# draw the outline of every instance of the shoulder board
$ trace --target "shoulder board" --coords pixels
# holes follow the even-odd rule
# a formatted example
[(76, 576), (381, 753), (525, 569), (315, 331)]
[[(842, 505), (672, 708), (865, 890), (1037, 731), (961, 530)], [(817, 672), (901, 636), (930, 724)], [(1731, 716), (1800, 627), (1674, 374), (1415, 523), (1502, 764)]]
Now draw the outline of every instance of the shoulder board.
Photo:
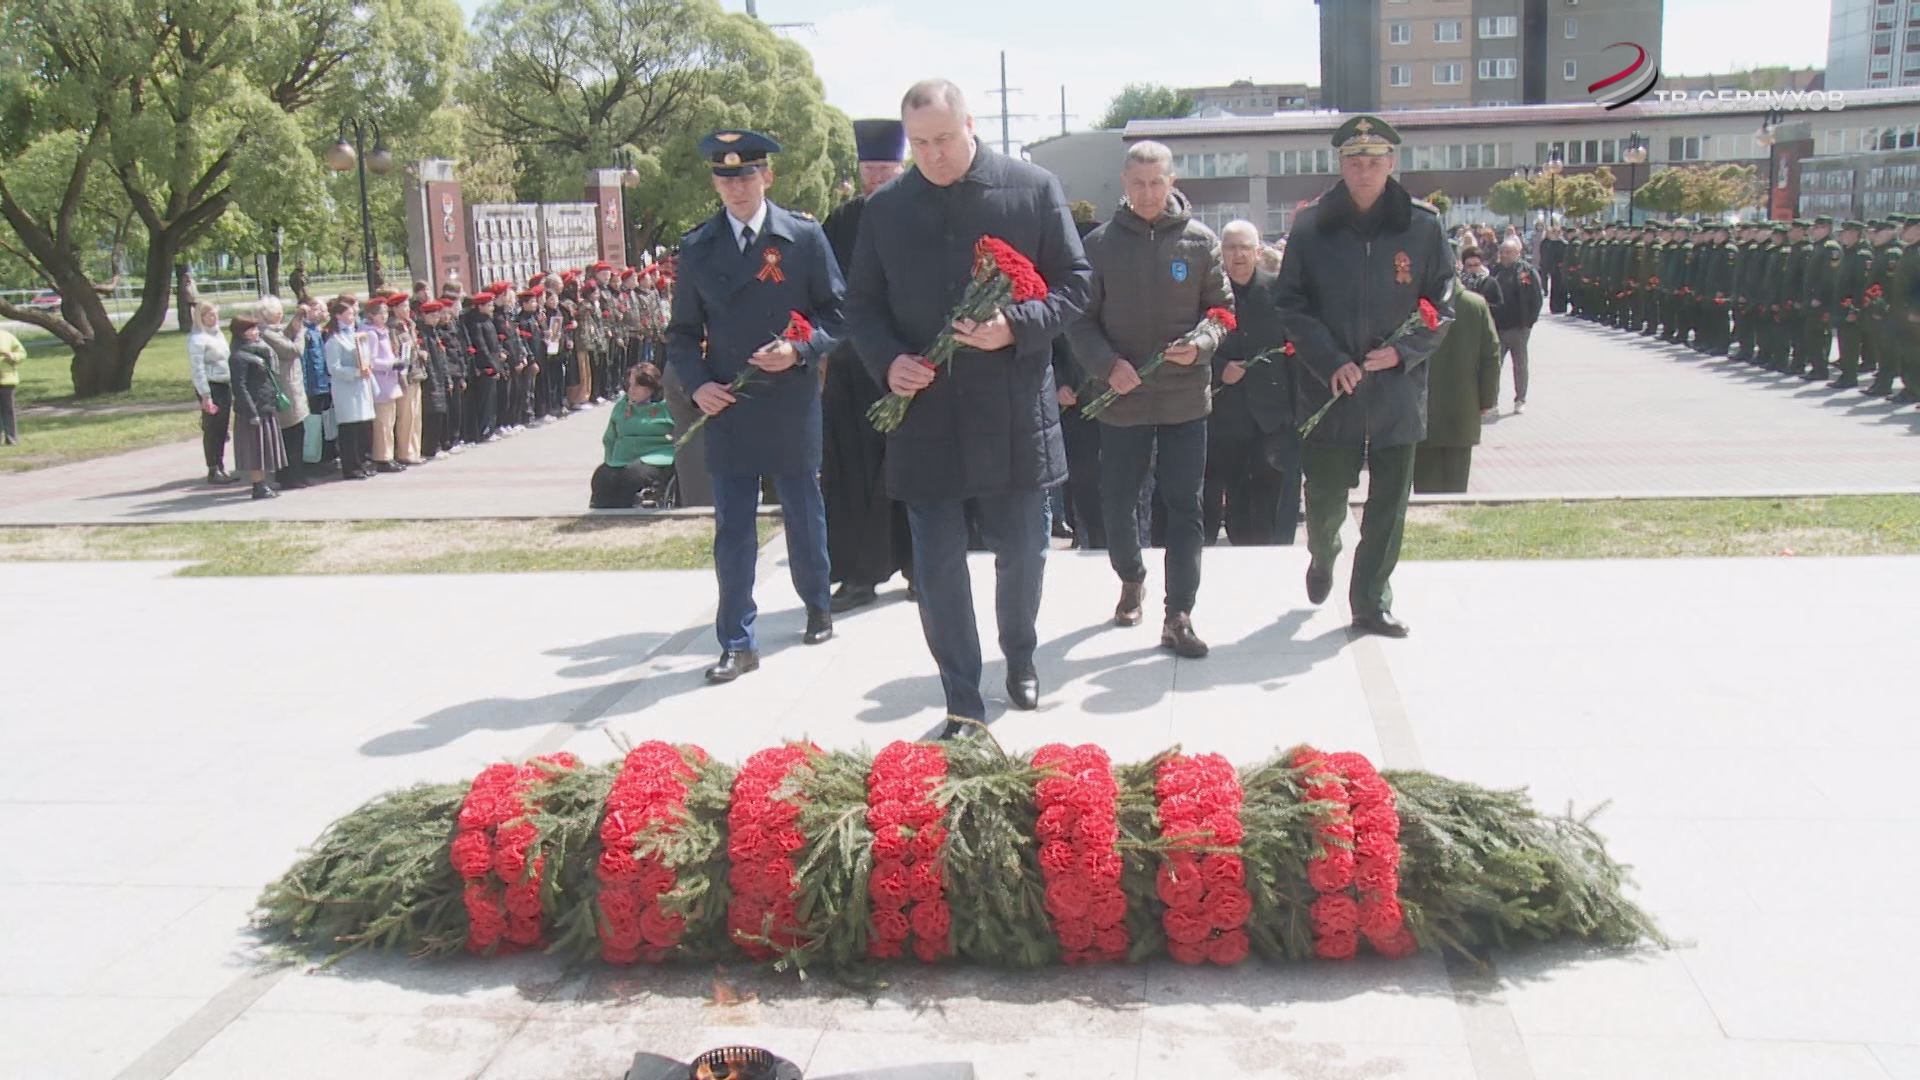
[(696, 225), (682, 234), (681, 240), (682, 244), (698, 239), (712, 223), (714, 219), (709, 219)]
[(817, 219), (810, 213), (804, 210), (788, 208), (787, 211), (790, 215), (800, 220), (811, 222), (817, 222)]
[(1440, 212), (1436, 206), (1422, 199), (1410, 196), (1410, 201), (1413, 206), (1417, 208), (1421, 209), (1440, 217)]

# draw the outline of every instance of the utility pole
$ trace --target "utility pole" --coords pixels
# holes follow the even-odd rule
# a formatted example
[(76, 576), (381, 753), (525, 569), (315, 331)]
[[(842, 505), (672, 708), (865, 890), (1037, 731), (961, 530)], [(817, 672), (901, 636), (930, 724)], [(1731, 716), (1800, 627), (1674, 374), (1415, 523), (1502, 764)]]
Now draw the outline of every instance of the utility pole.
[(1063, 83), (1060, 88), (1060, 112), (1061, 134), (1065, 136), (1068, 132), (1068, 119), (1066, 95), (1066, 88)]
[(997, 116), (989, 116), (982, 119), (999, 119), (1001, 126), (1001, 153), (1011, 156), (1010, 122), (1012, 118), (1032, 119), (1032, 114), (1011, 114), (1009, 110), (1009, 94), (1016, 92), (1020, 92), (1020, 88), (1011, 88), (1006, 85), (1006, 56), (1003, 50), (1000, 54), (1000, 85), (998, 89), (988, 92), (999, 96), (1001, 109)]

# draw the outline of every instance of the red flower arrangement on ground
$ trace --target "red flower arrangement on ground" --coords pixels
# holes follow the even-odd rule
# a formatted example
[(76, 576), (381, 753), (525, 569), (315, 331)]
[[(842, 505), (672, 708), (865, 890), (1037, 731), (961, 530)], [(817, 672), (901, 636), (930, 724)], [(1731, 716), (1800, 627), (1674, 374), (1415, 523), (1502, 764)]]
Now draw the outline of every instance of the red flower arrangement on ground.
[[(983, 235), (976, 243), (972, 277), (966, 291), (925, 353), (924, 362), (929, 369), (939, 371), (952, 357), (959, 347), (952, 324), (963, 320), (977, 322), (993, 319), (1007, 304), (1046, 299), (1050, 291), (1046, 281), (1030, 260), (1002, 239)], [(914, 397), (891, 392), (874, 403), (866, 414), (876, 430), (886, 434), (897, 430), (903, 422)]]
[(893, 742), (877, 754), (869, 772), (867, 822), (872, 834), (873, 865), (869, 876), (870, 918), (869, 956), (876, 959), (897, 958), (910, 948), (914, 956), (927, 964), (951, 954), (951, 912), (945, 898), (945, 873), (942, 851), (946, 838), (941, 808), (934, 800), (935, 791), (948, 772), (944, 751), (937, 745)]
[(729, 883), (732, 894), (728, 905), (727, 927), (730, 939), (752, 958), (764, 960), (803, 943), (802, 927), (796, 912), (798, 895), (793, 858), (806, 844), (797, 826), (801, 808), (794, 796), (780, 797), (781, 788), (794, 768), (821, 751), (811, 744), (791, 744), (756, 752), (735, 777), (728, 814)]
[[(1169, 956), (1180, 963), (1231, 965), (1245, 959), (1250, 945), (1244, 927), (1252, 912), (1252, 899), (1246, 888), (1244, 862), (1237, 853), (1199, 850), (1175, 850), (1160, 862), (1156, 892), (1167, 908), (1162, 917)], [(1191, 756), (1175, 753), (1158, 767), (1155, 784), (1162, 836), (1182, 848), (1234, 848), (1243, 841), (1240, 811), (1244, 797), (1235, 769), (1218, 754)]]
[(1045, 908), (1068, 965), (1123, 961), (1127, 956), (1131, 938), (1126, 927), (1127, 901), (1120, 884), (1124, 864), (1118, 852), (1118, 786), (1107, 753), (1089, 743), (1071, 748), (1051, 743), (1035, 752), (1032, 763), (1051, 772), (1036, 784), (1036, 839), (1045, 892)]
[(1305, 770), (1306, 799), (1330, 805), (1318, 826), (1322, 851), (1309, 862), (1308, 879), (1319, 896), (1310, 909), (1316, 955), (1328, 959), (1348, 959), (1356, 955), (1362, 936), (1382, 955), (1397, 957), (1411, 954), (1417, 948), (1398, 899), (1399, 821), (1391, 788), (1362, 754), (1353, 753), (1324, 754), (1305, 748), (1295, 755), (1295, 765)]
[(459, 810), (449, 858), (464, 884), (463, 903), (468, 915), (467, 949), (478, 954), (541, 945), (543, 938), (543, 907), (541, 892), (545, 858), (532, 850), (540, 835), (529, 817), (539, 809), (531, 795), (533, 786), (551, 771), (576, 768), (579, 761), (572, 755), (559, 752), (520, 766), (502, 763), (488, 767), (475, 777)]
[[(611, 964), (660, 963), (678, 945), (685, 928), (685, 918), (663, 906), (660, 899), (678, 885), (678, 875), (657, 856), (637, 854), (643, 833), (671, 834), (683, 824), (687, 791), (695, 773), (678, 748), (663, 742), (649, 741), (631, 749), (610, 789), (599, 830), (602, 852), (594, 873), (600, 885), (596, 901), (602, 957)], [(697, 747), (691, 751), (699, 761), (706, 757)]]

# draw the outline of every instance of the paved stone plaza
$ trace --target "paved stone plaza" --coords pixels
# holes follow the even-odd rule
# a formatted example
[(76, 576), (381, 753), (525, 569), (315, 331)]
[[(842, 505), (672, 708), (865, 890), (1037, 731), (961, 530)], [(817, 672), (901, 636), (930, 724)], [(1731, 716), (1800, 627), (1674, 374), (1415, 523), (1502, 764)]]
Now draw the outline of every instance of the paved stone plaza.
[[(1525, 415), (1513, 416), (1510, 372), (1502, 388), (1502, 417), (1488, 427), (1474, 461), (1472, 496), (1520, 499), (1660, 495), (1920, 492), (1920, 409), (1904, 407), (1582, 323), (1548, 317), (1535, 332), (1532, 399)], [(262, 504), (249, 500), (244, 485), (217, 489), (204, 485), (197, 441), (82, 463), (0, 479), (0, 525), (186, 521), (573, 516), (586, 511), (588, 477), (600, 458), (604, 407), (394, 476), (354, 485), (333, 481)]]
[[(843, 620), (834, 643), (800, 647), (801, 614), (773, 553), (762, 564), (766, 667), (733, 686), (707, 688), (712, 588), (707, 574), (181, 580), (162, 564), (0, 566), (11, 634), (0, 752), (0, 829), (11, 841), (0, 883), (0, 1076), (30, 1078), (474, 1077), (613, 1078), (639, 1048), (680, 1055), (730, 1041), (766, 1045), (824, 1076), (871, 1064), (972, 1060), (983, 1078), (1247, 1075), (1343, 1078), (1920, 1078), (1920, 993), (1907, 968), (1920, 921), (1905, 902), (1920, 886), (1904, 783), (1920, 765), (1909, 664), (1920, 559), (1408, 564), (1396, 580), (1412, 639), (1347, 641), (1341, 604), (1310, 612), (1301, 597), (1302, 549), (1212, 550), (1196, 617), (1215, 654), (1191, 663), (1158, 652), (1153, 628), (1108, 628), (1113, 579), (1100, 557), (1054, 556), (1041, 623), (1042, 711), (994, 715), (994, 732), (1011, 747), (1093, 738), (1128, 760), (1178, 741), (1247, 763), (1300, 740), (1491, 784), (1528, 786), (1549, 807), (1614, 800), (1601, 824), (1680, 947), (1618, 954), (1555, 946), (1501, 953), (1490, 974), (1436, 960), (1193, 971), (1167, 965), (1015, 975), (970, 970), (906, 972), (872, 1002), (822, 981), (708, 968), (661, 973), (566, 968), (547, 958), (350, 961), (333, 972), (257, 968), (244, 923), (253, 899), (330, 820), (378, 792), (418, 780), (463, 780), (489, 761), (565, 747), (596, 761), (617, 755), (613, 737), (691, 740), (732, 761), (787, 735), (844, 747), (922, 735), (939, 722), (936, 683), (911, 607), (897, 598)], [(983, 612), (989, 574), (975, 564)]]

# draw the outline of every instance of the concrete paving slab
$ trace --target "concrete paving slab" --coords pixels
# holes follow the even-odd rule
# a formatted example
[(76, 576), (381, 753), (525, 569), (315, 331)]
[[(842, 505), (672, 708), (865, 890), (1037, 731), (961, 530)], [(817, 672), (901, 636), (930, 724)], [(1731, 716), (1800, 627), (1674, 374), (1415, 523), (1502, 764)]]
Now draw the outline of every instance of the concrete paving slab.
[[(0, 885), (0, 924), (37, 930), (0, 938), (0, 1072), (30, 1075), (162, 1075), (221, 1077), (352, 1073), (368, 1077), (593, 1075), (644, 1047), (683, 1056), (723, 1041), (769, 1044), (825, 1072), (865, 1062), (974, 1059), (988, 1078), (1077, 1064), (1090, 1075), (1449, 1076), (1659, 1075), (1669, 1059), (1696, 1076), (1911, 1074), (1915, 999), (1900, 942), (1920, 928), (1899, 912), (1875, 914), (1857, 933), (1805, 940), (1809, 917), (1915, 891), (1896, 795), (1920, 759), (1898, 678), (1814, 678), (1814, 672), (1905, 670), (1906, 624), (1920, 597), (1920, 559), (1407, 565), (1396, 583), (1414, 638), (1349, 643), (1340, 602), (1309, 612), (1298, 597), (1299, 552), (1211, 550), (1198, 618), (1215, 655), (1197, 663), (1161, 655), (1152, 629), (1107, 627), (1112, 575), (1100, 558), (1054, 558), (1041, 622), (1043, 710), (1007, 712), (991, 642), (987, 680), (996, 737), (1019, 749), (1055, 739), (1095, 739), (1126, 760), (1179, 741), (1247, 763), (1303, 738), (1486, 783), (1529, 786), (1545, 807), (1615, 799), (1601, 826), (1622, 858), (1641, 864), (1644, 899), (1684, 943), (1673, 951), (1597, 952), (1559, 946), (1501, 953), (1484, 988), (1432, 960), (1191, 972), (1169, 965), (1051, 972), (903, 971), (873, 1000), (845, 988), (735, 967), (625, 973), (526, 956), (504, 960), (368, 958), (257, 982), (241, 918), (254, 892), (332, 819), (378, 791), (423, 780), (459, 782), (491, 760), (566, 746), (599, 761), (615, 756), (614, 737), (694, 740), (730, 760), (789, 735), (843, 748), (924, 734), (941, 715), (914, 608), (895, 599), (842, 620), (834, 643), (799, 646), (800, 614), (777, 551), (761, 560), (767, 666), (732, 686), (710, 689), (712, 583), (706, 574), (553, 575), (540, 588), (566, 604), (514, 604), (525, 577), (177, 580), (165, 564), (0, 566), (0, 594), (35, 633), (14, 639), (6, 724), (0, 724), (0, 830), (40, 847), (10, 861)], [(1802, 768), (1812, 716), (1836, 766)], [(302, 653), (300, 641), (356, 643), (348, 660)], [(98, 1022), (114, 1032), (83, 1047), (75, 1036)], [(983, 559), (974, 570), (983, 612), (991, 574)], [(747, 1001), (717, 1006), (716, 979)], [(1844, 875), (1808, 871), (1807, 850)]]

